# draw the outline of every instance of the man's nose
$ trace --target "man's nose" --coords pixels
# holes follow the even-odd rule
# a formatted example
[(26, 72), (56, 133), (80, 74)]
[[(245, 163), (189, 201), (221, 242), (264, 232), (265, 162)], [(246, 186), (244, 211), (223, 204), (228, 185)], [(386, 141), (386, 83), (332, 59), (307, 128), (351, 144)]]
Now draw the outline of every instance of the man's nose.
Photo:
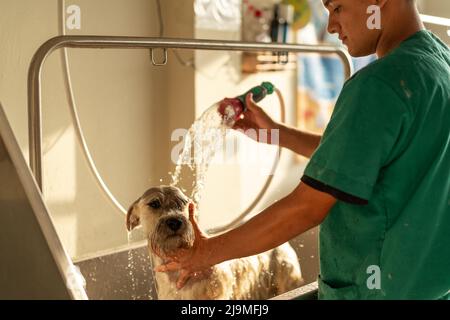
[(339, 33), (339, 27), (336, 21), (332, 18), (331, 14), (328, 20), (328, 23), (327, 30), (330, 34)]

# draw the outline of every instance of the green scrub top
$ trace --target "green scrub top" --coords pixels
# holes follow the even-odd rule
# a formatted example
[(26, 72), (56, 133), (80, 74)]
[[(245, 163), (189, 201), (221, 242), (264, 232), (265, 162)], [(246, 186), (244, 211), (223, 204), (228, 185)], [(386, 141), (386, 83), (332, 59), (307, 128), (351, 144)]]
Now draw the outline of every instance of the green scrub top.
[(448, 47), (431, 32), (423, 30), (410, 37), (388, 55), (361, 70), (345, 83), (320, 144), (306, 167), (302, 181), (317, 189), (334, 195), (338, 200), (320, 227), (320, 258), (319, 299), (440, 299), (449, 297), (450, 283), (450, 52)]

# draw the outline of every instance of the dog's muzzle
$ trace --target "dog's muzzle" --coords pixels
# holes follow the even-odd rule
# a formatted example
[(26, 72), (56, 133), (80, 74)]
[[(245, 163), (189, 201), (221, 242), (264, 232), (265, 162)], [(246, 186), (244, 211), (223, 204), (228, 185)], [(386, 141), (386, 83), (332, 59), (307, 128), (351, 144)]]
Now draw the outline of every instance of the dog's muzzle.
[(188, 248), (192, 246), (194, 239), (194, 233), (191, 225), (188, 219), (182, 215), (172, 214), (160, 219), (158, 223), (155, 231), (151, 236), (151, 245), (155, 252), (158, 252), (164, 254), (172, 253), (181, 248)]
[(178, 217), (171, 217), (166, 220), (165, 223), (168, 228), (174, 232), (177, 232), (183, 225), (183, 220)]

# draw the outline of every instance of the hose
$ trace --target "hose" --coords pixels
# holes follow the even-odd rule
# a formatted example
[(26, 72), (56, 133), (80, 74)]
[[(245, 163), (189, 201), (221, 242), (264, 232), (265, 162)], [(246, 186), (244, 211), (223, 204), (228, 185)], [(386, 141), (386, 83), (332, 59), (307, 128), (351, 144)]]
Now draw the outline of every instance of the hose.
[[(70, 113), (73, 123), (78, 142), (79, 142), (85, 158), (88, 163), (88, 166), (95, 179), (95, 180), (105, 195), (120, 212), (125, 215), (127, 211), (124, 208), (114, 196), (109, 189), (101, 177), (95, 164), (92, 157), (82, 131), (76, 105), (71, 79), (70, 68), (68, 60), (67, 49), (63, 47), (63, 53), (62, 58), (64, 77), (66, 92), (69, 99), (69, 105)], [(62, 15), (61, 18), (61, 34), (66, 36), (65, 29), (65, 0), (61, 0), (60, 3), (61, 6), (60, 11)]]

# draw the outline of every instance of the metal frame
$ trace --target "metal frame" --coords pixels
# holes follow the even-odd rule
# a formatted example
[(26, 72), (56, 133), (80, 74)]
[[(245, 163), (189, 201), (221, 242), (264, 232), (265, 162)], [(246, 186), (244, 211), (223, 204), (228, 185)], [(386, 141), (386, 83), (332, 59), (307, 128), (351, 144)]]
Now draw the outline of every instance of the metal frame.
[(289, 52), (302, 53), (336, 54), (343, 62), (347, 79), (353, 72), (351, 57), (345, 49), (340, 47), (321, 45), (287, 44), (247, 43), (246, 42), (232, 41), (185, 39), (133, 37), (103, 36), (87, 36), (58, 36), (50, 39), (42, 45), (33, 56), (28, 73), (28, 106), (30, 167), (41, 190), (43, 186), (42, 175), (42, 127), (41, 72), (46, 58), (55, 50), (61, 48), (106, 48), (149, 49), (162, 48), (166, 53), (166, 49), (188, 49), (234, 51), (269, 51), (283, 53)]

